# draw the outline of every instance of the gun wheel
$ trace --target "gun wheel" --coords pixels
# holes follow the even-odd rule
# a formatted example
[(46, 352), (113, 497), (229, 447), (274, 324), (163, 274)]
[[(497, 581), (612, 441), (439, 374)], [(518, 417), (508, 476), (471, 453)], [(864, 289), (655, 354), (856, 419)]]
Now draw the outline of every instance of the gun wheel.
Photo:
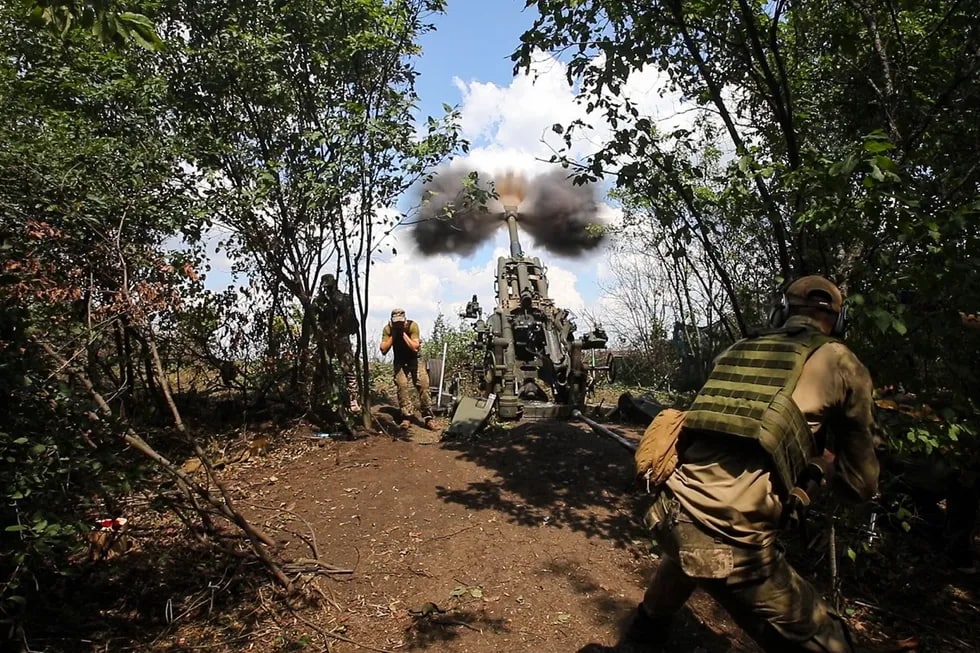
[(493, 353), (487, 353), (484, 360), (484, 382), (488, 393), (496, 392), (498, 388), (496, 365), (496, 359)]

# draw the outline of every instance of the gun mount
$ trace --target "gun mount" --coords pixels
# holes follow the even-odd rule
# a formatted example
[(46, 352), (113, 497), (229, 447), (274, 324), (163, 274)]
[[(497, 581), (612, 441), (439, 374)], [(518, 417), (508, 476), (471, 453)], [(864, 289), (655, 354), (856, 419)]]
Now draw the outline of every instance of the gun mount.
[(517, 228), (519, 215), (514, 207), (505, 207), (504, 216), (510, 236), (510, 256), (498, 258), (495, 284), (496, 304), (492, 313), (485, 321), (480, 316), (480, 308), (476, 296), (467, 304), (463, 317), (475, 318), (476, 347), (482, 354), (482, 366), (478, 366), (479, 384), (486, 397), (496, 397), (498, 416), (502, 419), (568, 417), (574, 409), (582, 407), (594, 376), (590, 372), (606, 368), (590, 367), (583, 359), (582, 351), (604, 348), (608, 339), (600, 326), (576, 340), (576, 326), (567, 310), (558, 307), (550, 297), (546, 268), (537, 257), (526, 257), (520, 245)]

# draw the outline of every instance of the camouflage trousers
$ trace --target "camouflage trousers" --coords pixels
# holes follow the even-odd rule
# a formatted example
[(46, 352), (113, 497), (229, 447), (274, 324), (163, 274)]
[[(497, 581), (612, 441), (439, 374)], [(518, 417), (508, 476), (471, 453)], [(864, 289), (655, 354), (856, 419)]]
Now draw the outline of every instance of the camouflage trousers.
[[(711, 594), (732, 615), (733, 619), (767, 651), (792, 651), (849, 653), (854, 650), (845, 624), (814, 587), (794, 570), (777, 547), (756, 549), (734, 546), (716, 539), (703, 530), (681, 508), (668, 491), (663, 491), (647, 514), (646, 521), (663, 550), (662, 560), (644, 596), (642, 606), (652, 619), (670, 617), (682, 607), (697, 586)], [(651, 650), (657, 650), (663, 643), (651, 642)]]
[(342, 372), (348, 396), (350, 411), (359, 413), (360, 407), (358, 402), (359, 392), (356, 369), (357, 362), (350, 342), (349, 337), (342, 337), (335, 341), (328, 341), (324, 349), (327, 364), (336, 366)]
[(429, 379), (426, 367), (423, 361), (419, 360), (414, 362), (395, 364), (394, 379), (397, 391), (397, 397), (402, 419), (409, 419), (413, 414), (413, 396), (417, 397), (418, 409), (423, 419), (433, 416), (430, 405), (429, 396)]

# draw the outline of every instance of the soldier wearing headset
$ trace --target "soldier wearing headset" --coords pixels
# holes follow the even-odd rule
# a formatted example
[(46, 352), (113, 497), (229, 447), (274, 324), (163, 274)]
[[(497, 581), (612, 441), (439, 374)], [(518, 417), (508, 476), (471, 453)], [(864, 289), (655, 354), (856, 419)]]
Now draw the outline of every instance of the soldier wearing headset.
[(841, 290), (826, 278), (814, 275), (799, 278), (788, 286), (770, 318), (770, 329), (735, 343), (717, 359), (715, 367), (688, 412), (677, 445), (678, 465), (646, 516), (647, 523), (665, 553), (627, 632), (614, 648), (590, 644), (580, 652), (652, 653), (663, 649), (672, 619), (697, 586), (711, 593), (766, 651), (854, 652), (845, 623), (814, 587), (791, 567), (775, 541), (796, 501), (807, 500), (808, 479), (830, 484), (855, 500), (870, 500), (877, 491), (879, 467), (874, 444), (873, 385), (867, 369), (841, 340), (847, 317)]

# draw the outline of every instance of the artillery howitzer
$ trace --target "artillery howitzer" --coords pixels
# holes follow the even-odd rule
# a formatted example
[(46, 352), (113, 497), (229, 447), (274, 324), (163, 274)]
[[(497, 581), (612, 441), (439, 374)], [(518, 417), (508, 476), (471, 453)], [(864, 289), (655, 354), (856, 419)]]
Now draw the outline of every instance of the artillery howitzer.
[(600, 326), (576, 340), (575, 327), (568, 310), (557, 307), (550, 297), (546, 269), (537, 257), (525, 257), (518, 238), (518, 213), (514, 207), (505, 207), (503, 216), (508, 228), (510, 240), (510, 257), (498, 257), (495, 290), (497, 302), (492, 314), (484, 321), (476, 295), (467, 305), (462, 317), (475, 319), (476, 347), (482, 362), (474, 367), (481, 390), (487, 398), (496, 398), (498, 416), (502, 419), (569, 417), (572, 410), (583, 406), (590, 383), (594, 382), (593, 372), (607, 368), (591, 366), (583, 360), (582, 351), (605, 348), (608, 338)]

